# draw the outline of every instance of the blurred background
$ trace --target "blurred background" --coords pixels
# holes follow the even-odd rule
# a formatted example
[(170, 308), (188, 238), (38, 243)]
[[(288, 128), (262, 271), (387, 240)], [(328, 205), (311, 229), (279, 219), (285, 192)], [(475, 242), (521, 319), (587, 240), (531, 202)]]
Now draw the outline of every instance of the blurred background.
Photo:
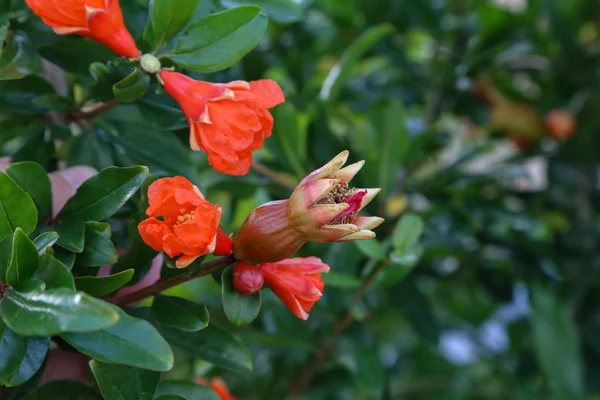
[[(177, 367), (164, 376), (185, 379), (201, 376), (222, 376), (236, 395), (242, 399), (383, 400), (543, 400), (600, 399), (600, 247), (600, 31), (600, 2), (589, 0), (202, 0), (198, 15), (244, 4), (258, 4), (271, 18), (269, 29), (258, 48), (231, 69), (210, 75), (192, 74), (195, 78), (220, 82), (267, 77), (280, 82), (288, 101), (274, 110), (275, 134), (258, 154), (254, 172), (243, 178), (226, 177), (210, 170), (203, 155), (187, 151), (188, 127), (175, 103), (160, 91), (152, 90), (138, 103), (120, 106), (106, 114), (105, 121), (128, 128), (117, 134), (100, 126), (81, 136), (58, 130), (38, 135), (39, 129), (7, 129), (6, 121), (24, 127), (29, 115), (0, 113), (0, 144), (3, 154), (18, 160), (35, 160), (51, 169), (59, 162), (95, 166), (146, 164), (158, 175), (184, 175), (200, 185), (210, 200), (223, 205), (225, 231), (235, 232), (253, 208), (266, 201), (288, 197), (293, 184), (343, 150), (351, 150), (350, 161), (367, 160), (366, 166), (352, 182), (355, 187), (382, 187), (382, 192), (366, 211), (387, 218), (373, 242), (306, 246), (302, 255), (318, 255), (331, 266), (323, 298), (314, 308), (307, 322), (298, 320), (269, 292), (264, 292), (262, 312), (251, 326), (233, 327), (221, 313), (220, 287), (210, 276), (176, 288), (172, 292), (210, 305), (212, 322), (235, 334), (251, 350), (255, 368), (250, 376), (229, 372), (177, 352)], [(42, 55), (69, 73), (69, 84), (90, 88), (95, 98), (102, 98), (102, 82), (93, 82), (88, 71), (90, 62), (110, 60), (113, 55), (100, 48), (92, 60), (77, 58), (78, 47), (54, 36), (36, 19), (22, 26)], [(44, 107), (56, 99), (47, 96), (32, 105), (30, 91), (43, 94), (47, 83), (34, 76), (1, 85), (0, 102), (6, 110)], [(148, 0), (121, 0), (126, 22), (136, 37), (143, 35)], [(113, 239), (126, 249), (128, 232), (123, 220), (114, 220)], [(170, 144), (171, 136), (160, 130), (174, 130), (181, 143)], [(55, 149), (55, 138), (66, 144)]]

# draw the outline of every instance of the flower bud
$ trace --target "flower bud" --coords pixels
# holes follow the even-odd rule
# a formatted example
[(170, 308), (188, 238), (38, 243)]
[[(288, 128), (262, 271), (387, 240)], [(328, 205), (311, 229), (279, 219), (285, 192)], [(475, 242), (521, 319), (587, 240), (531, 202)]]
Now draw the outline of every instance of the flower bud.
[(261, 205), (250, 214), (233, 240), (234, 255), (238, 260), (255, 264), (280, 261), (291, 257), (308, 241), (323, 243), (356, 240), (367, 240), (376, 236), (372, 230), (383, 222), (383, 218), (373, 217), (357, 217), (357, 213), (373, 200), (381, 189), (355, 189), (348, 186), (349, 181), (357, 174), (364, 165), (362, 161), (342, 168), (350, 154), (345, 150), (324, 166), (304, 178), (296, 188), (288, 200), (274, 201)]
[(244, 295), (252, 295), (260, 291), (264, 283), (264, 278), (260, 271), (255, 267), (246, 263), (241, 262), (235, 264), (233, 268), (233, 285), (236, 291)]
[(227, 234), (223, 232), (221, 228), (219, 228), (217, 234), (216, 241), (216, 245), (213, 254), (220, 256), (226, 256), (232, 253), (232, 240)]

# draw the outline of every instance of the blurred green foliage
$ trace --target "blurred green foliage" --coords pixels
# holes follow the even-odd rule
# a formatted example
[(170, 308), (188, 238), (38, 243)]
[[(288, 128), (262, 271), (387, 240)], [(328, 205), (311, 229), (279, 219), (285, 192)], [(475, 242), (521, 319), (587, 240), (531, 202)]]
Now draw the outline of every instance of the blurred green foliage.
[[(112, 391), (110, 382), (137, 379), (160, 394), (209, 399), (212, 394), (190, 381), (199, 376), (221, 376), (239, 398), (252, 399), (571, 400), (600, 398), (600, 350), (598, 306), (600, 302), (600, 112), (600, 4), (591, 0), (375, 0), (200, 0), (183, 0), (195, 21), (236, 6), (258, 6), (270, 19), (266, 33), (248, 56), (191, 56), (175, 47), (165, 52), (168, 62), (190, 67), (194, 78), (217, 82), (271, 78), (282, 85), (288, 102), (273, 110), (276, 130), (256, 159), (286, 182), (295, 182), (346, 148), (351, 150), (351, 161), (368, 161), (353, 183), (357, 187), (381, 187), (384, 191), (366, 211), (387, 218), (373, 242), (304, 246), (301, 256), (318, 255), (331, 266), (324, 294), (306, 322), (298, 320), (268, 291), (263, 291), (260, 313), (249, 318), (236, 308), (235, 297), (209, 276), (170, 289), (159, 301), (128, 316), (109, 305), (91, 307), (107, 293), (97, 288), (95, 267), (114, 261), (117, 249), (129, 249), (119, 259), (114, 273), (134, 269), (133, 274), (112, 275), (113, 290), (143, 279), (155, 254), (141, 243), (135, 226), (145, 208), (142, 187), (149, 170), (154, 176), (183, 175), (199, 186), (211, 201), (223, 205), (223, 230), (235, 233), (251, 210), (266, 201), (288, 197), (290, 190), (255, 172), (239, 179), (220, 175), (209, 168), (204, 155), (188, 150), (188, 127), (176, 104), (151, 80), (102, 46), (81, 38), (55, 36), (17, 0), (4, 0), (0, 10), (0, 150), (17, 164), (0, 177), (0, 204), (12, 201), (0, 218), (0, 272), (25, 271), (9, 281), (25, 294), (9, 289), (1, 301), (0, 340), (0, 383), (18, 388), (4, 390), (7, 399), (45, 399), (49, 392), (92, 399)], [(521, 110), (530, 109), (542, 116), (554, 109), (567, 109), (578, 120), (575, 134), (565, 142), (541, 136), (524, 150), (515, 149), (507, 139), (512, 133), (488, 124), (495, 108), (472, 92), (483, 79)], [(94, 356), (92, 367), (99, 391), (73, 382), (54, 382), (34, 390), (49, 342), (28, 335), (51, 335), (64, 331), (65, 311), (74, 299), (70, 275), (42, 274), (37, 262), (71, 270), (82, 300), (72, 311), (94, 320), (95, 333), (78, 326), (52, 340), (52, 345)], [(26, 178), (39, 172), (39, 165), (51, 172), (63, 164), (110, 168), (86, 183), (92, 189), (78, 193), (61, 212), (67, 221), (54, 228), (61, 235), (53, 251), (17, 266), (11, 255), (53, 238), (27, 235), (43, 233), (51, 199), (45, 183), (31, 185)], [(120, 0), (128, 26), (144, 51), (152, 51), (157, 43), (187, 39), (170, 31), (158, 39), (148, 24), (148, 0)], [(35, 319), (35, 282), (43, 281), (55, 302), (56, 326), (41, 328), (12, 321), (6, 310), (31, 302)], [(60, 118), (83, 106), (116, 98), (124, 103), (84, 125)], [(267, 20), (252, 7), (244, 7), (243, 24), (259, 27)], [(240, 45), (235, 37), (226, 35), (221, 45), (250, 49), (259, 38), (249, 34)], [(140, 338), (127, 334), (134, 324), (144, 331), (147, 348), (127, 347)], [(27, 350), (38, 355), (35, 370), (23, 361)], [(180, 319), (168, 314), (169, 304), (189, 312)], [(143, 360), (113, 369), (104, 363), (126, 363), (128, 358)], [(117, 313), (124, 315), (115, 326), (105, 327)], [(94, 196), (102, 187), (108, 191), (103, 201)], [(508, 111), (506, 121), (520, 118)], [(165, 266), (162, 275), (175, 274)]]

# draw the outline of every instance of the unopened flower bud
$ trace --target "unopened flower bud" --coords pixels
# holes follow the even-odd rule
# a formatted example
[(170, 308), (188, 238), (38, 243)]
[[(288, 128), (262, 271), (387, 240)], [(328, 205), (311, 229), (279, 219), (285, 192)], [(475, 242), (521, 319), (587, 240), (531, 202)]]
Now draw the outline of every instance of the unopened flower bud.
[(242, 262), (235, 264), (233, 268), (233, 285), (236, 291), (242, 294), (250, 296), (260, 291), (264, 283), (264, 279), (259, 269), (249, 264)]
[(349, 154), (345, 150), (321, 168), (315, 171), (302, 180), (288, 200), (275, 201), (267, 203), (257, 208), (250, 214), (233, 240), (233, 248), (236, 259), (255, 264), (280, 261), (291, 257), (306, 243), (311, 241), (321, 243), (371, 239), (376, 236), (372, 230), (384, 221), (380, 217), (358, 217), (357, 214), (379, 193), (380, 189), (358, 189), (349, 187), (348, 182), (363, 168), (363, 161), (344, 167)]

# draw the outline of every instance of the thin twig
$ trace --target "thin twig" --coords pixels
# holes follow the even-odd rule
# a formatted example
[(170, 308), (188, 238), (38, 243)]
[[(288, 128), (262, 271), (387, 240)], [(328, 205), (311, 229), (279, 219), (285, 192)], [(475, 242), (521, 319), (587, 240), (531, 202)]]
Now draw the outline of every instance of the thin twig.
[(98, 103), (91, 106), (87, 108), (78, 110), (74, 112), (70, 115), (71, 119), (76, 120), (90, 120), (106, 112), (120, 104), (120, 103), (116, 98), (106, 103)]
[(265, 177), (269, 179), (280, 186), (286, 189), (294, 190), (296, 188), (297, 184), (291, 180), (274, 171), (263, 165), (255, 162), (251, 165), (252, 170)]
[(147, 298), (155, 296), (168, 289), (196, 278), (208, 275), (233, 263), (234, 259), (233, 256), (225, 256), (204, 264), (202, 270), (191, 276), (176, 276), (156, 283), (139, 291), (130, 294), (125, 296), (115, 298), (113, 303), (121, 307), (137, 303)]
[(335, 347), (342, 333), (354, 322), (354, 318), (352, 314), (352, 309), (363, 297), (366, 292), (372, 285), (380, 273), (385, 270), (388, 265), (388, 262), (381, 262), (378, 266), (355, 294), (350, 308), (342, 320), (334, 323), (335, 329), (331, 337), (320, 347), (315, 350), (316, 359), (310, 364), (306, 365), (300, 373), (298, 378), (290, 389), (288, 394), (288, 398), (293, 398), (305, 392), (315, 375), (322, 369)]

